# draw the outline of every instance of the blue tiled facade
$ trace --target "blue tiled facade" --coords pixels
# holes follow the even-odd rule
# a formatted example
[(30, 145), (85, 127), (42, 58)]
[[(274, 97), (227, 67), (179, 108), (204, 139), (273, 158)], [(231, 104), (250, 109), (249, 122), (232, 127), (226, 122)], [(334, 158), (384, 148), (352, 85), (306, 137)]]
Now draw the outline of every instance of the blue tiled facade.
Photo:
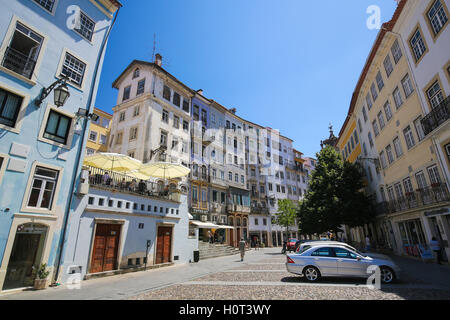
[[(0, 13), (0, 140), (0, 290), (29, 286), (31, 277), (30, 268), (46, 262), (52, 271), (58, 261), (60, 244), (73, 185), (78, 179), (83, 147), (88, 136), (83, 134), (89, 120), (77, 116), (78, 108), (93, 110), (100, 71), (103, 60), (98, 58), (112, 20), (114, 12), (108, 11), (106, 4), (115, 2), (107, 0), (11, 0), (2, 2)], [(67, 86), (70, 96), (65, 104), (58, 109), (54, 104), (54, 92), (50, 93), (38, 108), (34, 102), (43, 90), (59, 79), (61, 74), (70, 76)], [(74, 28), (68, 28), (74, 25), (71, 21), (82, 21)]]

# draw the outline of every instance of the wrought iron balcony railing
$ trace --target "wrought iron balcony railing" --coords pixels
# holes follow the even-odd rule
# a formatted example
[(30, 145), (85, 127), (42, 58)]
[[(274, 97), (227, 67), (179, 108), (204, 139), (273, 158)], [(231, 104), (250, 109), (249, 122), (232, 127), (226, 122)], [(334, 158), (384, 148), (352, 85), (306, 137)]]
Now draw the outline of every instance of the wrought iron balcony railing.
[(8, 47), (5, 52), (2, 62), (2, 66), (29, 79), (31, 79), (36, 63), (36, 61), (30, 58), (26, 55), (19, 51), (11, 47)]
[(386, 214), (404, 211), (407, 210), (412, 209), (443, 202), (450, 201), (450, 194), (446, 184), (444, 183), (440, 183), (438, 184), (434, 184), (430, 187), (423, 188), (418, 190), (414, 192), (406, 193), (403, 197), (399, 197), (395, 200), (377, 203), (376, 208), (376, 214)]
[(425, 136), (429, 134), (446, 121), (450, 118), (450, 96), (449, 96), (443, 101), (421, 120)]
[(139, 180), (133, 177), (123, 174), (88, 166), (86, 167), (89, 172), (89, 185), (109, 189), (115, 192), (129, 193), (143, 196), (156, 197), (179, 202), (179, 194), (182, 192), (177, 189), (151, 182)]

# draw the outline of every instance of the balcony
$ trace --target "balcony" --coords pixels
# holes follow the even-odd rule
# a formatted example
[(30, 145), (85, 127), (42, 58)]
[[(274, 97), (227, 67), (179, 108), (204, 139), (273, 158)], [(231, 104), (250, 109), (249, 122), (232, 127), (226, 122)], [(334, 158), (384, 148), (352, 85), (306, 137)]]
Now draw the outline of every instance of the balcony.
[(11, 47), (8, 47), (5, 52), (2, 62), (2, 66), (29, 79), (32, 77), (36, 63), (36, 61), (19, 51)]
[(426, 188), (420, 189), (414, 192), (406, 193), (405, 196), (395, 199), (397, 200), (383, 202), (376, 204), (376, 214), (387, 214), (405, 211), (407, 210), (424, 207), (426, 206), (450, 201), (450, 194), (446, 184), (444, 183), (439, 183)]
[(260, 205), (254, 206), (252, 204), (250, 213), (253, 214), (257, 214), (268, 215), (269, 213), (269, 209)]
[(227, 209), (228, 213), (236, 213), (234, 212), (241, 213), (250, 213), (250, 208), (251, 207), (247, 206), (232, 204), (227, 204)]
[(181, 191), (176, 188), (163, 185), (151, 182), (137, 181), (138, 179), (119, 173), (92, 167), (85, 166), (89, 172), (89, 186), (95, 187), (103, 189), (108, 189), (114, 192), (126, 193), (136, 195), (150, 197), (154, 197), (166, 200), (180, 202), (181, 195)]
[(421, 121), (425, 135), (429, 134), (449, 119), (450, 115), (450, 95), (444, 101), (424, 117)]

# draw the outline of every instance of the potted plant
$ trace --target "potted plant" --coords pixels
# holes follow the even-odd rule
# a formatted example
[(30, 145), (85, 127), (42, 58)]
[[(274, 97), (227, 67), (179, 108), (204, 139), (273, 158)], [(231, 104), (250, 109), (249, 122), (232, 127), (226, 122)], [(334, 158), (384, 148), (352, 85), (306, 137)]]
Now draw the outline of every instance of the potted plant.
[(47, 278), (50, 272), (47, 268), (47, 264), (41, 264), (40, 266), (35, 273), (36, 275), (36, 277), (34, 281), (34, 289), (39, 290), (46, 289), (48, 286), (48, 280)]

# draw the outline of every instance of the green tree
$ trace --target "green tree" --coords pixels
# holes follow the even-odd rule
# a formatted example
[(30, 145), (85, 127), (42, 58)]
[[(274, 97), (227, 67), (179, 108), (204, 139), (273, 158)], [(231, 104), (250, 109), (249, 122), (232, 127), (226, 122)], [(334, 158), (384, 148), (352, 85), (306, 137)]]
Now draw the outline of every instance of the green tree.
[(289, 227), (295, 225), (296, 220), (297, 216), (298, 207), (299, 207), (298, 203), (288, 199), (278, 199), (278, 211), (275, 216), (275, 223), (286, 228), (286, 240), (288, 237), (288, 231)]
[(369, 222), (372, 216), (373, 209), (370, 198), (364, 194), (364, 176), (360, 167), (356, 164), (352, 164), (348, 162), (344, 162), (338, 152), (332, 146), (326, 146), (317, 155), (317, 165), (311, 176), (309, 188), (304, 200), (298, 211), (299, 223), (304, 234), (324, 233), (330, 231), (336, 233), (342, 231), (339, 227), (343, 224), (351, 226), (361, 226)]

